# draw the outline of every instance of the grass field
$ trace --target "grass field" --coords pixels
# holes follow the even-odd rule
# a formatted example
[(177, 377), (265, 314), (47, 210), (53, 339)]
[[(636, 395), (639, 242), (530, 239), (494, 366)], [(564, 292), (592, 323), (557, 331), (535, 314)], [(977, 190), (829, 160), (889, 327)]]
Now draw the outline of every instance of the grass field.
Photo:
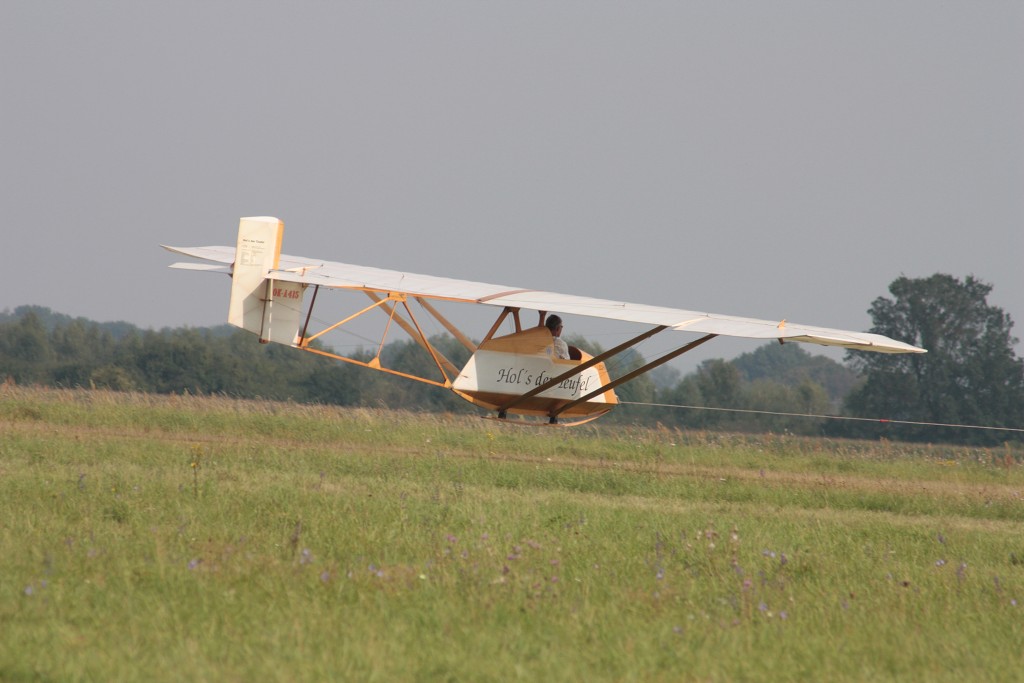
[(1024, 681), (1024, 452), (1013, 448), (979, 449), (588, 426), (576, 429), (520, 428), (472, 418), (193, 397), (168, 397), (4, 387), (0, 394), (0, 680), (437, 681), (874, 681)]

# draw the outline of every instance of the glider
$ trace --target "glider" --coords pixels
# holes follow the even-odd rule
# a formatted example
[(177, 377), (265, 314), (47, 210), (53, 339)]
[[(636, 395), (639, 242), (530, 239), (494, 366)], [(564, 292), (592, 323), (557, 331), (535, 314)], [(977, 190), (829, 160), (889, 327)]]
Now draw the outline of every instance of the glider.
[[(284, 224), (274, 217), (241, 218), (235, 247), (217, 246), (182, 248), (161, 245), (167, 250), (205, 262), (173, 263), (172, 268), (227, 273), (232, 279), (227, 322), (258, 335), (260, 343), (277, 342), (320, 355), (450, 389), (464, 399), (506, 418), (509, 414), (547, 417), (549, 424), (579, 424), (603, 415), (618, 403), (614, 388), (720, 335), (757, 339), (804, 342), (884, 353), (922, 353), (926, 350), (882, 335), (706, 313), (379, 269), (281, 254)], [(587, 316), (646, 325), (647, 331), (594, 357), (577, 349), (568, 360), (554, 357), (552, 333), (543, 325), (549, 313)], [(312, 344), (318, 338), (375, 309), (383, 310), (388, 319), (376, 356), (366, 362), (338, 355)], [(430, 354), (439, 374), (434, 378), (412, 375), (382, 366), (379, 354), (392, 323), (397, 324)], [(703, 335), (618, 378), (611, 379), (604, 362), (656, 334), (686, 332)], [(475, 343), (432, 306), (435, 300), (498, 307), (498, 317), (481, 342)], [(320, 288), (361, 291), (370, 299), (369, 305), (317, 331), (309, 327)], [(437, 321), (472, 354), (463, 368), (455, 366), (428, 340), (410, 302)], [(520, 313), (525, 309), (538, 312), (538, 326), (524, 326)], [(515, 332), (495, 337), (501, 325), (511, 317)]]

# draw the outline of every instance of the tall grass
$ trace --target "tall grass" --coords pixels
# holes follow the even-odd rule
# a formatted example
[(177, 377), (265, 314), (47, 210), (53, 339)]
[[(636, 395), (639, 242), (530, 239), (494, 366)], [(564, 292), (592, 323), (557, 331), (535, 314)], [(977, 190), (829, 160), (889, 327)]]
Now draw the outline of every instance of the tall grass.
[(1024, 680), (1019, 661), (1024, 642), (1024, 475), (1018, 450), (936, 447), (622, 428), (524, 429), (471, 418), (222, 399), (6, 388), (0, 394), (0, 680), (780, 680)]

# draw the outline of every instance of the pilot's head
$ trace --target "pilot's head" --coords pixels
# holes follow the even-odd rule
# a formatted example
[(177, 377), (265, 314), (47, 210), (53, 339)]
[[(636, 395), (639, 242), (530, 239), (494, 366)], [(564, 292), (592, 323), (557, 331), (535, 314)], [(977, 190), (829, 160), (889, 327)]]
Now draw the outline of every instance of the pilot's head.
[(546, 320), (545, 325), (551, 332), (553, 336), (559, 336), (562, 329), (562, 319), (556, 315), (551, 315)]

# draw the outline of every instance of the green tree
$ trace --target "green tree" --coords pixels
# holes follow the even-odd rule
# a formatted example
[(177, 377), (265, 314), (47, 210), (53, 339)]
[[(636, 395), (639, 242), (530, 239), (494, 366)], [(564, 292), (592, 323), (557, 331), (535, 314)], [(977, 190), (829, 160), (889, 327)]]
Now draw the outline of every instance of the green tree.
[[(682, 388), (682, 392), (691, 394), (691, 404), (712, 408), (738, 409), (744, 407), (744, 394), (740, 374), (733, 364), (721, 359), (710, 359), (701, 363), (693, 377), (693, 387)], [(736, 414), (722, 411), (705, 410), (696, 415), (689, 416), (689, 422), (701, 427), (725, 429), (734, 429), (738, 421)], [(694, 403), (692, 399), (698, 397), (699, 401)]]
[(40, 319), (34, 312), (30, 312), (15, 321), (4, 324), (0, 334), (0, 373), (5, 378), (9, 376), (19, 383), (46, 383), (49, 379), (49, 372), (53, 357), (47, 332)]
[[(850, 394), (845, 404), (852, 415), (936, 423), (1021, 427), (1024, 422), (1024, 362), (1015, 355), (1013, 347), (1017, 340), (1011, 335), (1012, 319), (1001, 309), (986, 302), (993, 286), (969, 276), (963, 280), (942, 273), (923, 278), (898, 277), (888, 288), (894, 298), (878, 297), (869, 310), (874, 323), (871, 331), (927, 348), (928, 354), (897, 354), (847, 353), (850, 365), (864, 374), (865, 382)], [(969, 430), (939, 433), (928, 427), (907, 428), (901, 430), (900, 437), (924, 440), (946, 438), (975, 443), (991, 443), (1005, 440), (1006, 433)]]
[(86, 387), (91, 385), (93, 373), (102, 365), (110, 362), (115, 343), (112, 335), (108, 332), (101, 330), (99, 326), (84, 319), (69, 319), (65, 324), (58, 319), (50, 332), (50, 343), (54, 356), (54, 364), (50, 372), (50, 380), (58, 386), (73, 387)]
[(825, 406), (825, 410), (838, 411), (843, 399), (857, 383), (857, 374), (851, 369), (825, 356), (810, 353), (797, 343), (780, 344), (772, 342), (737, 357), (731, 362), (736, 366), (745, 382), (768, 380), (795, 388), (810, 382), (820, 386), (827, 394), (830, 404)]
[[(758, 379), (744, 386), (745, 404), (748, 409), (762, 412), (743, 416), (746, 428), (758, 431), (786, 432), (809, 435), (820, 434), (822, 430), (821, 420), (810, 419), (801, 416), (825, 414), (829, 412), (830, 404), (829, 398), (824, 388), (819, 384), (809, 379), (804, 379), (799, 385), (794, 386), (766, 379)], [(781, 415), (777, 413), (788, 413), (792, 415)]]
[(706, 405), (710, 407), (737, 408), (741, 407), (742, 386), (740, 373), (733, 363), (720, 359), (712, 359), (702, 362), (697, 373), (697, 383)]

